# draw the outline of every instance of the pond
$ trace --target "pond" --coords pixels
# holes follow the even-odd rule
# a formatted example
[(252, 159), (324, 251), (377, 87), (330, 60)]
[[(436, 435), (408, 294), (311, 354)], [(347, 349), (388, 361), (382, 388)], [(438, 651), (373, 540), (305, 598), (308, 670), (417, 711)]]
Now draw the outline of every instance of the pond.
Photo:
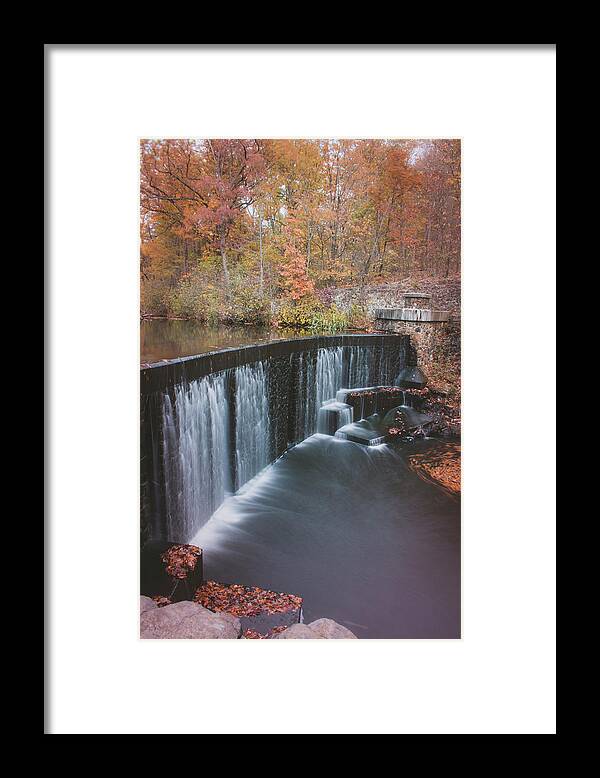
[(281, 330), (267, 326), (263, 327), (219, 325), (209, 325), (194, 321), (182, 320), (142, 320), (140, 328), (140, 363), (153, 363), (162, 360), (195, 355), (224, 348), (231, 348), (282, 339), (290, 336), (289, 331)]
[(298, 445), (225, 501), (192, 542), (204, 548), (204, 572), (208, 579), (253, 585), (304, 596), (304, 621), (327, 617), (345, 625), (360, 638), (460, 638), (460, 499), (432, 483), (424, 481), (409, 467), (407, 456), (448, 445), (430, 438), (399, 447), (385, 445), (368, 447), (317, 433)]

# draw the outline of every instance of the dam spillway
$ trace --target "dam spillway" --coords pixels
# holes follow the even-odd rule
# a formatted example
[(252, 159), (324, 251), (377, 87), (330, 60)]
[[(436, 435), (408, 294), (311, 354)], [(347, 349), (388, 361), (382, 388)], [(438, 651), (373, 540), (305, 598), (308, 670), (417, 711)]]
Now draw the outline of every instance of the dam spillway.
[(287, 450), (316, 432), (320, 408), (324, 402), (335, 398), (339, 389), (391, 383), (406, 361), (408, 337), (399, 335), (343, 335), (302, 338), (217, 352), (155, 364), (141, 370), (141, 429), (142, 537), (188, 543), (228, 495), (236, 491)]

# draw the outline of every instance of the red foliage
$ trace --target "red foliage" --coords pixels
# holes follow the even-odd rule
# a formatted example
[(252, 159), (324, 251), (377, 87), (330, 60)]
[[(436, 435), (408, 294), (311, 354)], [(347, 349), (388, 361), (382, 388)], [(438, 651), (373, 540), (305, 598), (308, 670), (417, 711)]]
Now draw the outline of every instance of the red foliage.
[(178, 579), (185, 579), (189, 573), (194, 571), (198, 559), (202, 553), (199, 547), (192, 545), (180, 544), (182, 545), (173, 545), (162, 554), (161, 559), (166, 566), (166, 571), (168, 575)]
[(152, 597), (152, 600), (156, 602), (158, 608), (159, 607), (164, 607), (173, 603), (172, 602), (168, 597), (157, 595)]
[(302, 607), (303, 597), (284, 593), (279, 593), (255, 587), (247, 587), (236, 584), (224, 584), (213, 581), (206, 581), (197, 590), (194, 597), (194, 601), (213, 611), (223, 611), (239, 617), (244, 616), (249, 617), (264, 614), (284, 613)]

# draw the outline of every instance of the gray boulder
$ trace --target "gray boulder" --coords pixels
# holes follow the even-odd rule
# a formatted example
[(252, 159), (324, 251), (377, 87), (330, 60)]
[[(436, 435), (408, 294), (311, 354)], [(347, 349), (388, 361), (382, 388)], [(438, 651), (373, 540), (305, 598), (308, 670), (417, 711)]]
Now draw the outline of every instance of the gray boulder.
[(146, 611), (154, 609), (158, 607), (156, 602), (150, 598), (146, 596), (140, 596), (140, 614)]
[(328, 639), (358, 639), (349, 629), (330, 619), (326, 618), (321, 618), (307, 625), (311, 631), (315, 632), (320, 637)]
[(278, 639), (358, 639), (350, 630), (330, 619), (322, 618), (308, 624), (293, 624), (275, 637)]
[(239, 619), (227, 613), (213, 613), (199, 604), (189, 601), (182, 601), (164, 607), (146, 610), (140, 614), (140, 638), (145, 639), (235, 639), (239, 638), (241, 631), (241, 624)]
[(307, 625), (298, 623), (292, 625), (276, 636), (276, 639), (322, 639), (322, 636), (310, 629)]

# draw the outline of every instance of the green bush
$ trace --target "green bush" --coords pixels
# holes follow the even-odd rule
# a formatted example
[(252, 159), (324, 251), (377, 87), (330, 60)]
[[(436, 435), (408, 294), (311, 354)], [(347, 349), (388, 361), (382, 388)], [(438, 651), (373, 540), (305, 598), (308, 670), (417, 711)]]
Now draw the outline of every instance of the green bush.
[(141, 281), (140, 292), (140, 302), (141, 312), (146, 315), (165, 316), (169, 313), (168, 297), (169, 291), (168, 283), (163, 280), (158, 280), (150, 279)]
[(284, 305), (280, 308), (277, 320), (278, 326), (284, 328), (291, 328), (310, 329), (314, 318), (323, 307), (321, 303), (315, 298), (307, 297), (293, 304), (289, 303)]
[(351, 305), (347, 316), (348, 320), (348, 326), (353, 329), (367, 329), (370, 323), (370, 319), (367, 311), (364, 306), (354, 303)]
[(270, 303), (267, 297), (254, 288), (247, 278), (245, 282), (241, 281), (233, 284), (229, 303), (223, 313), (222, 319), (229, 323), (238, 323), (256, 325), (265, 325), (270, 323), (271, 315)]
[(331, 305), (328, 309), (316, 312), (311, 325), (311, 330), (316, 332), (332, 334), (342, 331), (348, 328), (348, 319), (347, 315), (338, 309), (335, 305)]
[(219, 320), (219, 299), (217, 293), (205, 283), (201, 276), (193, 275), (181, 279), (175, 288), (170, 291), (167, 300), (169, 311), (172, 315), (187, 319), (193, 319), (205, 322), (213, 323)]
[(333, 333), (348, 329), (348, 317), (334, 305), (326, 307), (315, 298), (305, 298), (294, 305), (285, 305), (280, 309), (278, 317), (278, 326), (284, 328), (306, 329), (316, 333)]

